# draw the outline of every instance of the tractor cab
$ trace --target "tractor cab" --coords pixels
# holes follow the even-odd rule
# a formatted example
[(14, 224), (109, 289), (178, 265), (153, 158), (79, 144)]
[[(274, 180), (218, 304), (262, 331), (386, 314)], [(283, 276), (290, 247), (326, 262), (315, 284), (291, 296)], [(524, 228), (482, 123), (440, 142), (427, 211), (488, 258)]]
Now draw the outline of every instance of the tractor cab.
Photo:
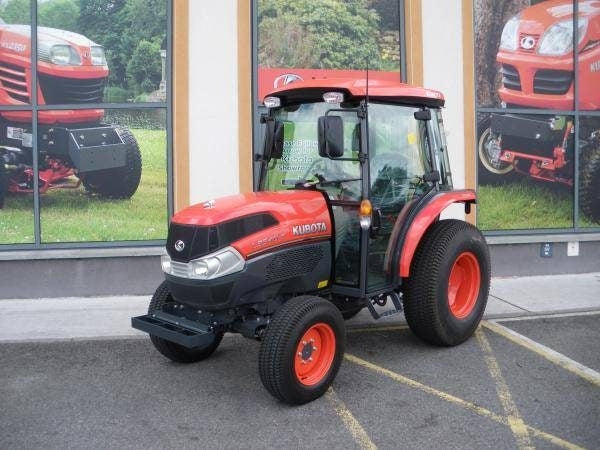
[(278, 191), (294, 189), (316, 190), (324, 194), (333, 219), (333, 256), (334, 264), (332, 289), (335, 294), (352, 298), (362, 298), (392, 291), (391, 286), (398, 286), (398, 273), (390, 270), (400, 231), (395, 225), (400, 214), (415, 208), (420, 200), (438, 192), (453, 189), (440, 107), (444, 104), (441, 93), (399, 84), (392, 85), (370, 81), (368, 94), (365, 81), (321, 80), (293, 83), (265, 98), (264, 103), (268, 110), (261, 120), (265, 125), (264, 148), (254, 157), (259, 165), (258, 189), (262, 191)]
[(161, 260), (165, 280), (158, 286), (145, 315), (132, 318), (132, 326), (148, 333), (156, 349), (171, 361), (196, 362), (211, 356), (226, 333), (236, 333), (260, 341), (259, 372), (263, 385), (276, 399), (293, 404), (305, 403), (325, 394), (341, 364), (345, 347), (345, 321), (367, 307), (374, 319), (403, 313), (412, 331), (424, 341), (443, 346), (457, 345), (472, 336), (483, 315), (489, 290), (490, 271), (489, 254), (483, 235), (473, 225), (455, 219), (439, 220), (443, 209), (454, 203), (464, 203), (466, 213), (476, 198), (472, 190), (453, 190), (441, 116), (442, 95), (435, 91), (388, 83), (328, 79), (296, 82), (275, 91), (264, 99), (269, 112), (261, 118), (265, 128), (263, 148), (254, 157), (258, 171), (255, 192), (209, 200), (178, 212), (171, 220), (165, 253)]

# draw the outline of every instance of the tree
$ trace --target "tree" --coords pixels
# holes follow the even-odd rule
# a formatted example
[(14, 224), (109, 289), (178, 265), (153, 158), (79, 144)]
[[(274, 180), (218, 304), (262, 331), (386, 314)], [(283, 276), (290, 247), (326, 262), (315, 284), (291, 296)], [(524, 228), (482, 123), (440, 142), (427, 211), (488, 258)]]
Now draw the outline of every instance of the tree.
[(0, 18), (9, 24), (30, 24), (30, 0), (8, 0), (4, 6), (0, 8)]
[(127, 66), (127, 74), (129, 79), (133, 82), (132, 86), (136, 91), (136, 93), (149, 92), (156, 89), (161, 79), (161, 67), (160, 48), (159, 44), (145, 40), (141, 40), (138, 44), (134, 51), (132, 56)]
[[(259, 65), (268, 66), (276, 62), (283, 61), (291, 67), (307, 67), (303, 64), (308, 60), (311, 68), (352, 69), (363, 69), (368, 66), (373, 69), (380, 69), (381, 63), (378, 44), (379, 30), (379, 17), (375, 10), (369, 9), (369, 0), (267, 0), (261, 0), (258, 9), (259, 37)], [(291, 42), (292, 46), (286, 46), (285, 42)], [(279, 40), (275, 30), (280, 32)]]
[[(80, 32), (104, 47), (110, 72), (109, 85), (128, 89), (132, 83), (136, 91), (140, 91), (140, 85), (135, 81), (135, 77), (129, 77), (128, 66), (133, 57), (134, 52), (142, 40), (158, 45), (159, 49), (166, 47), (167, 9), (167, 0), (79, 0), (80, 14), (78, 27)], [(150, 82), (156, 84), (160, 79), (160, 56), (158, 53), (158, 81), (153, 77), (147, 78)], [(149, 71), (156, 70), (154, 65)], [(150, 86), (147, 81), (145, 87)]]
[(78, 31), (79, 11), (79, 5), (73, 0), (50, 0), (43, 3), (40, 3), (38, 9), (38, 25), (73, 31)]
[(474, 12), (475, 23), (474, 27), (475, 57), (476, 99), (477, 105), (484, 106), (499, 105), (497, 90), (500, 84), (500, 75), (496, 58), (504, 25), (513, 16), (530, 5), (530, 0), (499, 1), (495, 0), (476, 0)]

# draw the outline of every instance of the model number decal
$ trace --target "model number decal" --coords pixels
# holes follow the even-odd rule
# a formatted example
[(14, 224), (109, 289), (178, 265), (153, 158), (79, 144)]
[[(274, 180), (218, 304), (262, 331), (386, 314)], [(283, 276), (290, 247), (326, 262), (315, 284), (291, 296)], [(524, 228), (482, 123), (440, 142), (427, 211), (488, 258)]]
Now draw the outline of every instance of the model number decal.
[(327, 225), (323, 222), (319, 222), (310, 224), (303, 225), (299, 225), (293, 226), (292, 230), (293, 236), (297, 236), (314, 233), (327, 231)]
[(593, 62), (590, 64), (590, 68), (591, 72), (600, 72), (600, 60)]
[(14, 51), (14, 52), (21, 53), (25, 52), (26, 48), (27, 48), (26, 45), (16, 42), (10, 42), (2, 41), (0, 45), (2, 48)]

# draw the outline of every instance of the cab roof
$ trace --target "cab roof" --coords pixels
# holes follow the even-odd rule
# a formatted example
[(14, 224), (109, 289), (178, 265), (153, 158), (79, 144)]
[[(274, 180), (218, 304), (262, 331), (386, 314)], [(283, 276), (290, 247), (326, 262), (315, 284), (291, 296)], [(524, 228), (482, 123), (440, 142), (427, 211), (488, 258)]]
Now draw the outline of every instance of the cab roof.
[[(280, 98), (282, 106), (301, 103), (322, 101), (322, 96), (325, 92), (334, 91), (345, 93), (345, 101), (361, 100), (365, 98), (367, 93), (367, 84), (366, 79), (346, 78), (325, 78), (302, 81), (295, 81), (280, 88), (271, 91), (264, 97), (274, 96)], [(444, 106), (444, 97), (441, 92), (396, 82), (368, 79), (368, 93), (369, 99), (392, 103), (409, 104), (418, 106), (439, 107)]]

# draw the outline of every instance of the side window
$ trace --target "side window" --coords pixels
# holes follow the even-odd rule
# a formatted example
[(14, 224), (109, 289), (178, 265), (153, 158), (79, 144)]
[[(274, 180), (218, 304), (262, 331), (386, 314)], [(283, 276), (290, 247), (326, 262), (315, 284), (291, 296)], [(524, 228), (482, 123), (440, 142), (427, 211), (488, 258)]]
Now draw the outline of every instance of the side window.
[(436, 164), (440, 173), (441, 178), (440, 183), (441, 187), (445, 189), (452, 189), (453, 186), (450, 167), (448, 151), (446, 139), (446, 135), (443, 123), (441, 111), (438, 110), (433, 113), (432, 122), (433, 130), (436, 142), (434, 154), (436, 158)]
[(426, 159), (426, 152), (422, 151), (426, 143), (426, 134), (422, 131), (420, 123), (413, 117), (416, 109), (394, 105), (370, 104), (369, 108), (370, 172), (371, 194), (371, 201), (375, 207), (392, 212), (398, 212), (421, 188), (421, 179), (429, 163)]

